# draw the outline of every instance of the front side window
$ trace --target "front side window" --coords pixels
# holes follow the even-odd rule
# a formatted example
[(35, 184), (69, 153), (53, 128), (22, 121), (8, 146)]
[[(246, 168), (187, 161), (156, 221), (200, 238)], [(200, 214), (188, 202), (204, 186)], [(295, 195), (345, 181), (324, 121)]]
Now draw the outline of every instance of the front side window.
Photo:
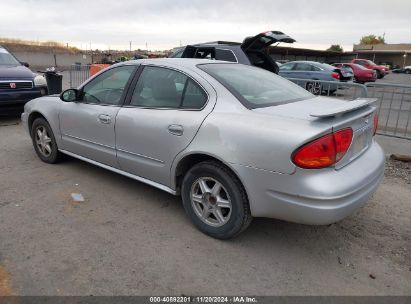
[(292, 69), (295, 64), (293, 63), (288, 63), (284, 64), (279, 67), (280, 71), (288, 71)]
[(129, 79), (135, 68), (135, 66), (122, 66), (113, 68), (101, 74), (91, 81), (84, 86), (82, 90), (82, 101), (86, 103), (102, 104), (107, 105), (120, 105), (123, 92)]
[(207, 95), (194, 81), (182, 73), (171, 69), (151, 66), (146, 66), (142, 72), (137, 83), (131, 99), (130, 105), (141, 107), (158, 108), (174, 108), (197, 109), (201, 109), (207, 101)]
[(248, 108), (256, 108), (277, 105), (314, 97), (312, 94), (299, 86), (286, 79), (266, 70), (250, 66), (239, 64), (233, 64), (226, 63), (222, 64), (199, 64), (198, 67), (213, 77), (223, 85)]

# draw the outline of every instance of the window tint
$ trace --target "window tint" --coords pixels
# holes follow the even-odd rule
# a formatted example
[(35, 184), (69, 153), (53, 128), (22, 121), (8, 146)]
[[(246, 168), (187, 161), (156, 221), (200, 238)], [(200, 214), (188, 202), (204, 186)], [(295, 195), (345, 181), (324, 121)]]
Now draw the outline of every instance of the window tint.
[(227, 61), (232, 62), (237, 62), (237, 60), (233, 52), (230, 50), (216, 49), (215, 51), (216, 59), (219, 60)]
[(123, 91), (132, 73), (136, 66), (121, 66), (109, 70), (98, 76), (90, 82), (83, 87), (82, 94), (82, 101), (89, 103), (103, 104), (114, 105), (119, 105), (122, 97)]
[(202, 64), (197, 66), (209, 74), (222, 84), (248, 108), (253, 108), (264, 107), (286, 103), (314, 97), (313, 95), (304, 89), (288, 80), (273, 73), (266, 70), (245, 65), (225, 63), (227, 64)]
[(211, 59), (209, 60), (215, 59), (215, 49), (213, 48), (198, 48), (196, 52), (194, 57), (196, 58), (207, 59)]
[(189, 79), (188, 80), (187, 84), (183, 98), (182, 106), (183, 108), (198, 109), (202, 108), (204, 104), (205, 104), (207, 100), (207, 95), (193, 80)]
[(20, 65), (20, 64), (12, 55), (7, 52), (7, 50), (0, 47), (0, 65)]
[(134, 91), (130, 104), (135, 106), (161, 108), (182, 108), (201, 109), (207, 100), (207, 96), (203, 90), (192, 80), (185, 75), (177, 71), (165, 68), (146, 66), (140, 76)]
[(294, 70), (299, 71), (311, 71), (312, 69), (312, 65), (305, 63), (297, 63), (295, 68), (294, 69)]
[(287, 64), (283, 64), (278, 68), (283, 71), (287, 71), (292, 69), (294, 65), (294, 63), (285, 63)]

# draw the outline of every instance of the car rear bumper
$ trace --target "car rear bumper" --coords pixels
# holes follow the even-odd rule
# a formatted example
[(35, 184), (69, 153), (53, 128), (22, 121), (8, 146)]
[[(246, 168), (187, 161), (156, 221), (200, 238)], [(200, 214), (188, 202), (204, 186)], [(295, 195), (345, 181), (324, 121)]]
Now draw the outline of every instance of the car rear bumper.
[(376, 190), (383, 176), (384, 170), (384, 154), (380, 146), (375, 141), (365, 153), (350, 164), (339, 170), (331, 168), (318, 170), (311, 170), (297, 169), (296, 173), (288, 175), (271, 172), (238, 165), (233, 165), (246, 188), (250, 203), (251, 212), (254, 217), (270, 217), (303, 224), (324, 225), (336, 222), (344, 218), (365, 203)]

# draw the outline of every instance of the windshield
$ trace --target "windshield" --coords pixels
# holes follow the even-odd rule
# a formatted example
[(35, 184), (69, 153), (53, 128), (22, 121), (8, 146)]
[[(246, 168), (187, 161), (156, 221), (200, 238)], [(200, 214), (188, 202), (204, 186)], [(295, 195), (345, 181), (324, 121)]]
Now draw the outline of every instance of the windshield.
[(0, 48), (0, 65), (20, 65), (20, 63), (9, 53), (4, 49)]
[(202, 64), (197, 66), (206, 72), (220, 82), (248, 108), (256, 108), (277, 105), (314, 97), (315, 96), (292, 82), (273, 73), (260, 68), (239, 64)]

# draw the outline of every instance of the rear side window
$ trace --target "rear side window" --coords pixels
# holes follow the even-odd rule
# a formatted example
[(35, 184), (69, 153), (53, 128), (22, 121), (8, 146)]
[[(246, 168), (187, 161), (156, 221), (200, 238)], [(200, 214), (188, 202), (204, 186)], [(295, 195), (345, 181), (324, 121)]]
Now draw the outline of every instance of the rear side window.
[(297, 63), (294, 69), (294, 70), (299, 71), (309, 71), (313, 70), (312, 67), (312, 65), (305, 63)]
[(207, 101), (207, 95), (201, 87), (190, 78), (180, 72), (166, 68), (149, 66), (145, 66), (143, 71), (139, 78), (131, 100), (130, 105), (141, 107), (158, 108), (168, 108), (201, 109)]
[(234, 54), (231, 50), (217, 49), (216, 48), (215, 53), (216, 59), (219, 60), (231, 62), (237, 62), (237, 60)]

